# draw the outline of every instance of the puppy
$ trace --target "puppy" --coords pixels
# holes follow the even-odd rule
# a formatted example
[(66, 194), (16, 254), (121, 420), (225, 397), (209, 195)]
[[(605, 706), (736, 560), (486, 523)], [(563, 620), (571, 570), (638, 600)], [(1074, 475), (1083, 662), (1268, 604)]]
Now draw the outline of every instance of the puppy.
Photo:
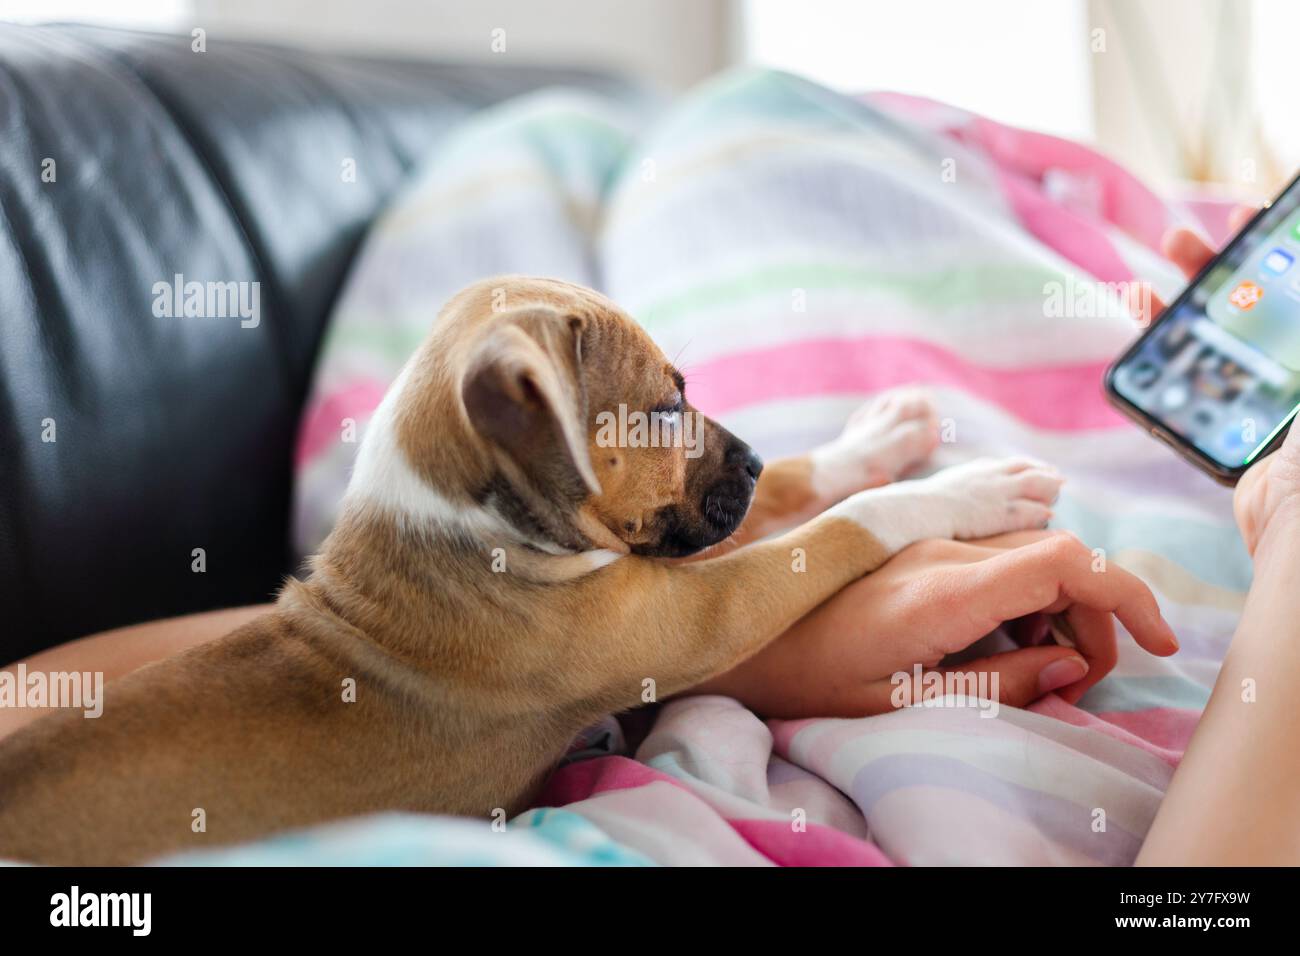
[(600, 428), (620, 409), (656, 414), (661, 436), (684, 435), (691, 408), (682, 377), (636, 323), (595, 291), (548, 279), (504, 277), (479, 283), (454, 296), (384, 399), (367, 429), (336, 527), (302, 581), (288, 581), (272, 611), (225, 637), (153, 664), (109, 685), (101, 719), (56, 712), (0, 741), (0, 857), (60, 864), (123, 864), (170, 852), (249, 840), (275, 831), (383, 809), (483, 816), (521, 811), (579, 730), (605, 714), (638, 705), (648, 687), (661, 699), (720, 674), (754, 653), (835, 592), (920, 538), (983, 536), (1041, 525), (1060, 482), (1054, 473), (1027, 461), (982, 461), (850, 496), (786, 534), (692, 563), (659, 560), (689, 556), (727, 539), (743, 521), (757, 487), (757, 526), (814, 512), (844, 483), (842, 460), (797, 458), (766, 471), (748, 446), (702, 415), (693, 448), (678, 440), (610, 442)]

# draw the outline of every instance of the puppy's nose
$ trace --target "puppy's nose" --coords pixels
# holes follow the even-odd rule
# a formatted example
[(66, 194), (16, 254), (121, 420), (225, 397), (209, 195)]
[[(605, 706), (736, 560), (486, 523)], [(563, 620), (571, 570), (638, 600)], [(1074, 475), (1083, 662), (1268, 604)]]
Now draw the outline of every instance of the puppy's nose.
[(744, 471), (749, 477), (756, 481), (759, 477), (763, 467), (762, 459), (750, 448), (745, 444), (738, 442), (728, 450), (726, 457), (726, 464)]

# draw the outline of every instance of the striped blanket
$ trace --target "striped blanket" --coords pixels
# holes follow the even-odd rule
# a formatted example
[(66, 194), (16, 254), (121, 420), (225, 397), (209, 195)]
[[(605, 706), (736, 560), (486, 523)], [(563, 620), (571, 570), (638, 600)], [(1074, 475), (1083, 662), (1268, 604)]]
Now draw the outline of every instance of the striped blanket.
[(1008, 128), (946, 106), (897, 96), (849, 99), (787, 74), (748, 70), (717, 78), (651, 122), (584, 94), (545, 91), (480, 114), (438, 149), (369, 236), (330, 325), (298, 445), (296, 542), (306, 554), (329, 529), (365, 421), (444, 300), (469, 281), (505, 271), (551, 275), (600, 288), (636, 316), (686, 372), (693, 402), (770, 457), (807, 449), (835, 434), (850, 411), (877, 390), (910, 381), (930, 384), (957, 440), (941, 447), (939, 465), (985, 454), (1029, 453), (1057, 464), (1068, 478), (1055, 522), (1150, 582), (1183, 647), (1172, 660), (1146, 656), (1122, 633), (1118, 667), (1075, 707), (1054, 696), (982, 721), (973, 708), (916, 708), (860, 720), (763, 721), (734, 701), (713, 696), (663, 705), (637, 750), (570, 762), (553, 775), (538, 806), (510, 823), (526, 831), (580, 818), (636, 861), (696, 864), (1126, 864), (1132, 861), (1215, 678), (1250, 580), (1250, 564), (1232, 525), (1229, 496), (1112, 412), (1099, 391), (1102, 368), (1135, 333), (1131, 318), (1090, 308), (1078, 290), (1143, 276), (1168, 294), (1180, 281), (1154, 251), (1160, 232), (1183, 215), (1113, 164), (1077, 144)]

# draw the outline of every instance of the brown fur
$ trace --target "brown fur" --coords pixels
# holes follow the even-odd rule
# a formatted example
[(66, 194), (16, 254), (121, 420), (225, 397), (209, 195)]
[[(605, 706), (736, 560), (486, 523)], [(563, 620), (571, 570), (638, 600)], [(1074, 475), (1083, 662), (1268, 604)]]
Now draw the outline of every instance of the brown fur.
[[(670, 364), (637, 325), (597, 293), (559, 282), (511, 277), (473, 286), (450, 301), (412, 364), (393, 419), (396, 442), (419, 477), (457, 509), (503, 508), (527, 534), (482, 538), (458, 526), (416, 521), (352, 494), (305, 580), (288, 582), (272, 612), (225, 637), (145, 668), (107, 686), (104, 716), (93, 721), (71, 711), (43, 718), (0, 743), (0, 856), (64, 864), (119, 864), (167, 852), (249, 840), (276, 830), (374, 811), (401, 810), (481, 816), (523, 809), (578, 730), (604, 714), (639, 705), (647, 679), (662, 699), (725, 671), (763, 647), (816, 605), (887, 558), (885, 547), (852, 521), (823, 514), (783, 536), (689, 564), (642, 555), (676, 554), (686, 542), (711, 543), (709, 484), (736, 474), (735, 453), (745, 447), (709, 421), (703, 457), (688, 462), (680, 448), (605, 448), (594, 441), (595, 413), (619, 402), (641, 409), (672, 401), (680, 385)], [(813, 498), (806, 463), (792, 462), (765, 473), (747, 529), (759, 533), (786, 515), (806, 512)], [(588, 554), (548, 554), (538, 541), (576, 551), (606, 549), (625, 556), (593, 571)], [(795, 547), (808, 554), (805, 573), (791, 571)], [(356, 702), (343, 702), (344, 680), (356, 680)], [(192, 832), (192, 813), (206, 813), (206, 832)]]

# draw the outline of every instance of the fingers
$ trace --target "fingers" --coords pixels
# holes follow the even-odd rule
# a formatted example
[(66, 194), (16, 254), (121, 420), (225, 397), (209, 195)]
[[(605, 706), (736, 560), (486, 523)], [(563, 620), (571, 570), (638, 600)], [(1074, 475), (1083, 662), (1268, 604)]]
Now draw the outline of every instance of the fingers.
[[(1149, 588), (1137, 577), (1110, 562), (1098, 564), (1092, 551), (1072, 535), (1062, 532), (1028, 531), (1001, 535), (974, 542), (930, 542), (913, 546), (916, 560), (930, 567), (949, 565), (944, 586), (938, 590), (954, 613), (969, 621), (969, 633), (988, 633), (1004, 623), (1040, 612), (1063, 615), (1078, 649), (1090, 664), (1089, 681), (1075, 694), (1076, 698), (1112, 670), (1118, 653), (1112, 616), (1119, 618), (1139, 646), (1160, 657), (1174, 653), (1179, 645)], [(943, 651), (949, 654), (963, 648), (946, 646)]]
[(1162, 243), (1162, 251), (1189, 279), (1199, 273), (1214, 256), (1214, 251), (1200, 235), (1188, 229), (1180, 228), (1172, 231), (1165, 236)]
[(1118, 648), (1113, 616), (1108, 612), (1076, 603), (1068, 609), (1063, 618), (1057, 621), (1058, 627), (1062, 624), (1067, 626), (1076, 651), (1089, 663), (1088, 674), (1079, 680), (1057, 689), (1058, 694), (1069, 703), (1074, 704), (1093, 686), (1102, 680), (1115, 666), (1118, 660)]
[(1089, 667), (1087, 677), (1059, 692), (1069, 703), (1075, 703), (1093, 686), (1104, 678), (1114, 667), (1118, 659), (1118, 649), (1114, 619), (1111, 614), (1081, 605), (1071, 605), (1063, 613), (1040, 612), (1006, 623), (1002, 630), (1020, 647), (1057, 646), (1058, 636), (1066, 639), (1063, 646), (1072, 647), (1084, 657)]
[(1059, 612), (1078, 605), (1117, 616), (1141, 648), (1163, 657), (1177, 651), (1177, 640), (1161, 615), (1153, 594), (1140, 579), (1111, 563), (1102, 564), (1103, 570), (1094, 570), (1094, 554), (1074, 536), (1059, 533), (1036, 543), (997, 554), (985, 561), (952, 572), (961, 578), (954, 586), (966, 608), (994, 627), (1005, 621), (1039, 611)]
[(1057, 646), (1043, 646), (1002, 653), (970, 661), (959, 667), (921, 670), (921, 682), (917, 687), (915, 670), (905, 671), (891, 678), (874, 681), (861, 688), (851, 701), (842, 701), (841, 716), (865, 716), (887, 713), (910, 705), (923, 703), (950, 694), (993, 700), (1009, 706), (1025, 707), (1048, 693), (1072, 689), (1089, 675), (1089, 664), (1074, 650)]
[[(1170, 231), (1162, 240), (1162, 251), (1189, 279), (1199, 273), (1215, 254), (1215, 250), (1198, 234), (1186, 228), (1178, 228)], [(1259, 210), (1253, 207), (1236, 207), (1229, 216), (1229, 229), (1235, 233), (1245, 226)]]
[[(1076, 651), (1056, 646), (1044, 646), (1002, 653), (968, 662), (959, 668), (943, 668), (941, 673), (961, 675), (969, 685), (973, 675), (975, 687), (980, 685), (979, 675), (988, 675), (983, 684), (991, 691), (996, 688), (998, 702), (1017, 707), (1024, 707), (1048, 693), (1073, 687), (1090, 675), (1090, 666)], [(951, 686), (960, 687), (958, 681), (950, 681)]]

